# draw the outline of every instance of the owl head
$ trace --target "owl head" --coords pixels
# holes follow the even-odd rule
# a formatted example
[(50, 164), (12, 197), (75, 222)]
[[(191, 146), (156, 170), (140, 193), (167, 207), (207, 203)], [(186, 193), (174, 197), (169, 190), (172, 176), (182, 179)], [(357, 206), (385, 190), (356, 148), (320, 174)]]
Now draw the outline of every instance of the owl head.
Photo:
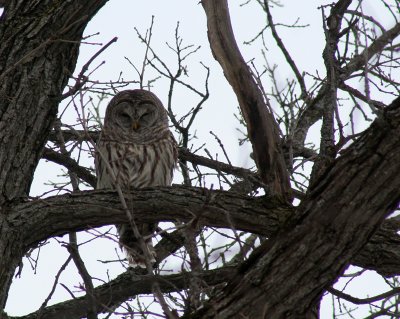
[(104, 121), (104, 130), (111, 134), (116, 135), (120, 138), (127, 138), (134, 141), (141, 142), (149, 138), (155, 139), (159, 138), (168, 131), (168, 118), (167, 113), (160, 100), (153, 93), (145, 90), (138, 89), (123, 91), (116, 94), (108, 104)]

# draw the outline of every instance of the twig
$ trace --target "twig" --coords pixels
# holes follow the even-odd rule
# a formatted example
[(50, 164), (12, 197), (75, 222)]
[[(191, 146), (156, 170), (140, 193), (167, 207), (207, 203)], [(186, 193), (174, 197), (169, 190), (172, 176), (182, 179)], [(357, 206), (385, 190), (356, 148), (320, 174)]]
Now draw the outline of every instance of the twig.
[(272, 15), (269, 7), (268, 0), (264, 0), (264, 9), (267, 15), (268, 22), (269, 26), (271, 29), (272, 34), (279, 48), (280, 48), (286, 59), (286, 60), (292, 69), (300, 86), (301, 90), (301, 98), (306, 101), (308, 100), (308, 94), (305, 82), (303, 77), (297, 67), (295, 63), (290, 54), (286, 48), (283, 42), (279, 36), (276, 30), (276, 27), (273, 21)]
[(49, 294), (46, 298), (37, 312), (37, 317), (35, 318), (39, 319), (42, 317), (43, 311), (47, 305), (54, 293), (60, 277), (62, 273), (65, 269), (69, 263), (72, 259), (71, 255), (70, 257), (69, 255), (67, 259), (64, 263), (60, 268), (57, 273), (51, 290)]
[[(88, 304), (87, 309), (87, 319), (97, 319), (97, 303), (96, 298), (94, 294), (94, 288), (91, 276), (87, 270), (85, 265), (79, 253), (77, 241), (77, 236), (76, 232), (70, 232), (69, 235), (69, 244), (66, 246), (77, 268), (79, 273), (85, 284), (86, 296)], [(70, 156), (65, 146), (65, 141), (62, 134), (61, 127), (61, 123), (58, 119), (55, 123), (54, 128), (58, 135), (58, 144), (60, 148), (61, 152), (64, 156)], [(79, 192), (79, 187), (78, 180), (76, 176), (72, 171), (68, 171), (68, 172), (72, 186), (74, 192)]]
[(64, 99), (68, 97), (73, 95), (81, 89), (83, 85), (87, 82), (88, 79), (84, 74), (88, 69), (91, 63), (103, 52), (107, 49), (110, 45), (118, 40), (118, 37), (115, 37), (112, 39), (104, 46), (93, 55), (83, 66), (79, 74), (73, 87), (69, 89), (69, 91), (64, 94), (63, 94), (61, 98)]

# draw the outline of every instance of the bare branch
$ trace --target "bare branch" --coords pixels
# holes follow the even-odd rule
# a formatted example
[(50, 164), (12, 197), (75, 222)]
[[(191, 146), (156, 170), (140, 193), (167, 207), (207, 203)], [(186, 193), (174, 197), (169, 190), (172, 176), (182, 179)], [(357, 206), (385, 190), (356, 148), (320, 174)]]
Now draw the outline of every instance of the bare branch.
[[(378, 54), (400, 34), (400, 23), (396, 23), (393, 27), (373, 41), (362, 53), (351, 58), (349, 62), (341, 69), (340, 81), (345, 81), (355, 72), (361, 70), (365, 67), (365, 63), (369, 61)], [(320, 89), (317, 95), (309, 105), (307, 109), (300, 115), (294, 139), (303, 145), (308, 130), (315, 122), (321, 118), (323, 109), (323, 97), (327, 94), (328, 86), (325, 82)]]
[[(127, 271), (111, 281), (94, 289), (95, 296), (98, 303), (96, 304), (98, 313), (108, 312), (110, 308), (130, 298), (140, 294), (152, 294), (152, 286), (156, 281), (164, 293), (177, 291), (188, 288), (187, 284), (188, 280), (192, 275), (191, 273), (185, 273), (163, 276), (159, 276), (147, 275), (141, 276), (132, 271)], [(41, 319), (79, 319), (86, 315), (86, 300), (84, 296), (44, 308), (41, 315)], [(234, 274), (233, 267), (226, 267), (221, 269), (206, 271), (198, 274), (200, 280), (211, 286), (217, 284), (225, 282)], [(37, 319), (37, 311), (26, 316), (14, 317), (7, 317), (10, 319)]]
[(340, 0), (332, 7), (331, 12), (325, 23), (324, 9), (322, 9), (322, 14), (326, 43), (323, 53), (323, 57), (326, 70), (326, 84), (327, 88), (322, 101), (322, 122), (320, 144), (320, 151), (319, 155), (315, 161), (312, 171), (310, 182), (311, 183), (322, 174), (327, 167), (332, 163), (336, 156), (334, 129), (334, 113), (337, 107), (337, 90), (340, 73), (340, 64), (336, 57), (338, 50), (338, 45), (343, 17), (352, 0)]
[(111, 40), (105, 45), (88, 60), (83, 66), (78, 76), (77, 76), (75, 84), (64, 94), (62, 95), (62, 99), (64, 99), (75, 94), (76, 93), (84, 86), (88, 79), (84, 74), (88, 69), (91, 63), (103, 52), (113, 43), (117, 41), (118, 39), (119, 38), (115, 37)]
[(96, 184), (96, 177), (91, 173), (89, 169), (79, 165), (76, 161), (69, 157), (55, 151), (49, 148), (45, 148), (43, 151), (42, 158), (53, 162), (63, 166), (69, 170), (74, 173), (81, 179), (86, 182), (94, 188)]
[[(214, 191), (191, 187), (174, 187), (147, 188), (126, 193), (126, 201), (134, 203), (135, 218), (144, 222), (171, 221), (178, 219), (184, 221), (189, 221), (196, 215), (200, 224), (221, 227), (230, 227), (226, 216), (229, 215), (237, 229), (255, 232), (271, 234), (292, 214), (293, 210), (291, 206), (282, 204), (278, 199), (270, 197), (262, 198), (253, 198), (225, 191)], [(46, 238), (63, 234), (74, 231), (111, 224), (126, 223), (127, 218), (114, 191), (86, 191), (76, 194), (69, 194), (46, 198), (16, 205), (12, 211), (8, 214), (10, 223), (15, 227), (19, 228), (24, 237), (23, 241), (27, 248)]]
[[(178, 219), (184, 221), (190, 221), (195, 213), (198, 217), (199, 224), (212, 226), (230, 228), (230, 223), (226, 217), (228, 213), (236, 229), (247, 231), (270, 237), (293, 215), (293, 208), (284, 206), (272, 198), (252, 198), (229, 192), (208, 190), (175, 186), (175, 187), (139, 190), (127, 195), (135, 204), (135, 216), (145, 222), (165, 221)], [(117, 195), (111, 191), (89, 191), (78, 194), (70, 194), (33, 201), (16, 205), (9, 215), (10, 225), (17, 228), (19, 233), (24, 234), (23, 242), (26, 250), (45, 238), (64, 234), (74, 230), (81, 230), (111, 224), (126, 222), (127, 216), (120, 208), (120, 203)], [(375, 270), (383, 275), (390, 276), (400, 273), (400, 254), (397, 248), (400, 243), (400, 236), (396, 233), (400, 228), (400, 222), (394, 218), (384, 223), (377, 233), (352, 261), (357, 266)], [(183, 237), (178, 233), (163, 235), (165, 244), (159, 245), (157, 263), (183, 245)]]
[(385, 46), (392, 42), (396, 38), (399, 36), (400, 32), (400, 22), (399, 22), (376, 39), (360, 54), (353, 57), (343, 68), (342, 80), (346, 80), (350, 75), (356, 71), (363, 69), (366, 63), (376, 55), (384, 50)]
[(281, 50), (286, 59), (286, 60), (292, 69), (300, 86), (301, 90), (301, 98), (305, 100), (309, 99), (308, 98), (308, 94), (304, 79), (297, 67), (295, 63), (290, 54), (286, 48), (283, 42), (279, 36), (276, 29), (276, 26), (273, 21), (272, 15), (270, 11), (269, 5), (267, 0), (264, 0), (264, 5), (263, 7), (267, 15), (268, 22), (269, 26), (271, 29), (272, 34), (278, 46)]
[[(386, 108), (382, 119), (375, 120), (371, 127), (338, 158), (320, 180), (318, 184), (311, 189), (308, 197), (300, 204), (298, 217), (273, 238), (257, 248), (235, 277), (223, 290), (219, 296), (210, 302), (209, 307), (205, 307), (194, 314), (191, 318), (216, 318), (227, 318), (238, 317), (242, 314), (252, 318), (267, 313), (269, 318), (283, 318), (290, 314), (289, 318), (303, 318), (320, 299), (327, 286), (333, 284), (367, 241), (384, 219), (397, 208), (400, 200), (400, 163), (397, 158), (400, 153), (400, 140), (392, 137), (400, 135), (400, 97)], [(380, 191), (385, 184), (385, 192)]]
[(277, 194), (287, 199), (291, 198), (291, 193), (288, 174), (280, 145), (279, 132), (277, 125), (255, 81), (249, 68), (246, 64), (240, 52), (235, 40), (230, 19), (227, 0), (215, 1), (203, 0), (202, 4), (207, 16), (208, 35), (213, 54), (215, 58), (220, 64), (228, 81), (232, 86), (235, 93), (238, 99), (242, 112), (247, 124), (248, 135), (253, 147), (253, 154), (262, 180), (269, 188), (270, 194)]
[(384, 299), (392, 297), (396, 295), (400, 294), (400, 288), (396, 288), (381, 294), (371, 297), (360, 299), (362, 298), (357, 298), (333, 288), (328, 288), (327, 290), (334, 295), (340, 298), (342, 298), (354, 304), (367, 304), (375, 302)]

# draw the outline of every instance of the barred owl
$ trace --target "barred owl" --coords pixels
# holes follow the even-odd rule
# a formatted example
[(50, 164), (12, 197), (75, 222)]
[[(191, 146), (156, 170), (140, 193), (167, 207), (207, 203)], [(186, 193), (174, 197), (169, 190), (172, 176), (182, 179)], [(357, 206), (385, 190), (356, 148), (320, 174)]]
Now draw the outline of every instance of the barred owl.
[[(124, 190), (155, 186), (166, 186), (171, 184), (173, 173), (177, 158), (177, 148), (176, 143), (168, 127), (168, 120), (167, 113), (160, 100), (151, 92), (144, 90), (137, 89), (123, 91), (114, 96), (107, 107), (104, 124), (97, 147), (97, 152), (95, 161), (98, 180), (96, 189), (115, 189), (117, 183)], [(145, 257), (138, 240), (135, 236), (129, 223), (116, 225), (118, 231), (120, 244), (126, 254), (130, 266), (145, 268)], [(146, 238), (146, 244), (153, 263), (155, 262), (155, 252), (152, 244), (151, 235), (155, 232), (156, 224), (141, 223), (140, 221), (135, 220), (141, 235)], [(112, 175), (108, 170), (112, 169)]]

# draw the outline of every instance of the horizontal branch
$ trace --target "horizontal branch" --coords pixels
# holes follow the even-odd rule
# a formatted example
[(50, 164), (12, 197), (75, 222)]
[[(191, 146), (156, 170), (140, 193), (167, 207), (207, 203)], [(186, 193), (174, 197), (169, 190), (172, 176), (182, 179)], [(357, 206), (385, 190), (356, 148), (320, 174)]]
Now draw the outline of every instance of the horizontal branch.
[[(255, 173), (248, 169), (238, 167), (192, 153), (187, 148), (179, 147), (179, 159), (182, 161), (188, 161), (195, 165), (204, 166), (213, 169), (245, 179), (250, 179), (254, 182), (261, 183), (259, 176)], [(90, 184), (93, 185), (95, 177), (83, 167), (79, 166), (79, 164), (72, 160), (48, 148), (46, 148), (43, 153), (43, 158), (64, 166), (74, 172), (81, 178)], [(86, 134), (82, 131), (63, 130), (62, 132), (65, 142), (76, 141), (87, 141), (90, 137), (93, 141), (97, 141), (99, 137), (99, 132), (94, 131), (90, 131)], [(56, 136), (56, 132), (52, 131), (49, 137), (49, 141), (53, 142), (57, 142)]]
[[(115, 306), (130, 298), (134, 297), (141, 294), (151, 294), (153, 285), (156, 281), (163, 293), (167, 293), (177, 291), (188, 288), (188, 283), (192, 273), (183, 273), (164, 276), (139, 275), (131, 270), (120, 275), (113, 280), (94, 289), (94, 293), (97, 303), (96, 305), (98, 313), (104, 313), (108, 312)], [(45, 308), (42, 312), (40, 318), (43, 319), (79, 319), (86, 315), (87, 308), (85, 296), (59, 303)], [(225, 267), (220, 269), (205, 271), (196, 275), (201, 281), (210, 286), (225, 282), (231, 278), (234, 273), (234, 267)], [(34, 312), (28, 315), (17, 317), (8, 317), (8, 319), (36, 319), (39, 312)]]
[[(188, 161), (195, 165), (199, 165), (213, 169), (245, 179), (250, 179), (257, 183), (261, 183), (261, 180), (258, 174), (248, 169), (238, 167), (219, 161), (195, 154), (183, 147), (179, 147), (178, 150), (179, 159), (182, 161)], [(303, 157), (312, 161), (317, 155), (315, 150), (299, 145), (290, 145), (286, 142), (282, 140), (282, 145), (285, 156), (289, 156), (289, 152), (292, 157)], [(66, 143), (72, 141), (81, 142), (90, 140), (97, 141), (100, 135), (100, 132), (94, 131), (90, 131), (86, 134), (81, 130), (63, 130), (62, 133)], [(46, 148), (42, 157), (71, 169), (76, 173), (80, 173), (73, 170), (74, 166), (74, 163), (69, 164), (69, 162), (64, 163), (64, 159), (54, 154), (52, 150)], [(49, 136), (49, 141), (54, 143), (57, 142), (56, 137), (56, 132), (52, 130)], [(86, 173), (82, 171), (82, 179), (91, 184), (89, 181), (93, 179), (93, 177), (86, 177)]]
[[(230, 228), (234, 227), (240, 230), (270, 235), (293, 213), (293, 208), (283, 204), (272, 198), (262, 197), (253, 198), (226, 191), (219, 191), (190, 187), (175, 186), (176, 187), (150, 188), (132, 191), (125, 196), (128, 203), (132, 205), (135, 218), (143, 222), (170, 221), (180, 220), (185, 221), (194, 221), (199, 224), (218, 227)], [(126, 222), (126, 214), (121, 208), (121, 203), (115, 191), (86, 191), (85, 192), (75, 193), (46, 198), (18, 204), (9, 212), (7, 220), (23, 237), (24, 247), (28, 248), (47, 238), (62, 235), (71, 231), (76, 231), (106, 225)]]
[[(231, 192), (210, 190), (190, 187), (175, 186), (160, 188), (137, 190), (127, 195), (128, 202), (135, 206), (134, 212), (135, 217), (145, 222), (182, 220), (183, 221), (194, 221), (200, 224), (211, 226), (229, 228), (234, 227), (238, 229), (270, 237), (293, 216), (294, 208), (285, 205), (272, 198), (263, 197), (253, 198)], [(112, 191), (87, 191), (76, 194), (70, 194), (47, 198), (15, 205), (8, 215), (8, 222), (21, 234), (25, 234), (23, 240), (25, 249), (32, 247), (38, 242), (50, 237), (62, 235), (71, 231), (77, 231), (126, 221), (126, 215), (120, 208), (120, 204), (117, 194)], [(400, 253), (398, 249), (400, 242), (400, 236), (396, 233), (400, 228), (400, 222), (395, 217), (384, 222), (360, 252), (352, 259), (352, 264), (361, 267), (374, 270), (385, 276), (391, 276), (400, 274)], [(180, 244), (176, 245), (172, 243), (172, 247), (167, 248), (161, 255), (165, 256), (168, 252), (179, 248)]]
[(384, 299), (388, 299), (400, 293), (400, 289), (398, 286), (397, 288), (393, 288), (392, 290), (386, 292), (372, 297), (362, 298), (357, 298), (338, 290), (333, 288), (329, 288), (328, 291), (332, 294), (339, 298), (345, 299), (345, 300), (357, 305), (366, 304), (370, 304), (378, 301), (382, 301)]

